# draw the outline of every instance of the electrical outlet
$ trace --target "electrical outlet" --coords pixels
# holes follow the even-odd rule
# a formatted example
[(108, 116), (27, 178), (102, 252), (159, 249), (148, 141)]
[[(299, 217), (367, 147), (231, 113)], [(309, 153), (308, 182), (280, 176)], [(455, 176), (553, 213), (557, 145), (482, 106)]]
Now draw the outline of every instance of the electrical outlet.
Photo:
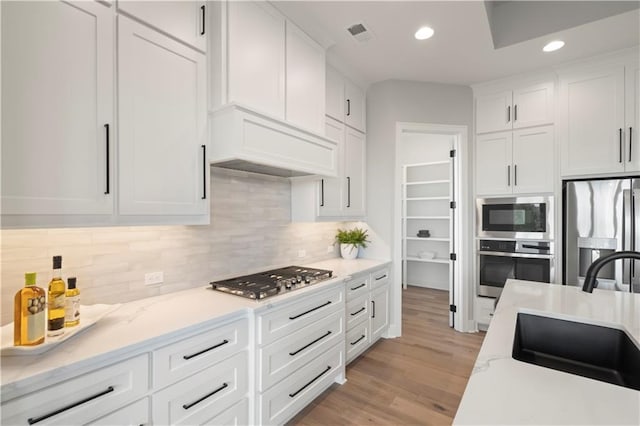
[(163, 273), (162, 271), (158, 271), (156, 272), (146, 273), (145, 276), (145, 285), (150, 285), (161, 284), (163, 281)]
[(333, 253), (334, 251), (334, 246), (332, 245), (328, 245), (327, 248), (327, 253)]
[(298, 252), (298, 258), (302, 258), (306, 257), (306, 250), (302, 249), (299, 249)]

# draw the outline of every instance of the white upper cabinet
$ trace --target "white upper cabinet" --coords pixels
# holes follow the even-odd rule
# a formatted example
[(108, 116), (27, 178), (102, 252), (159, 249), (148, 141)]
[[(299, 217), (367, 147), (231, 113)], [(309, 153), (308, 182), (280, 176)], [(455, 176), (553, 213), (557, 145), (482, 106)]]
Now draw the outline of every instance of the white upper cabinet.
[(348, 217), (361, 217), (365, 215), (365, 194), (366, 188), (365, 184), (366, 174), (366, 148), (365, 135), (359, 131), (347, 127), (345, 132), (344, 153), (344, 183), (346, 186), (343, 192), (344, 215)]
[(365, 115), (366, 111), (365, 96), (364, 91), (348, 80), (345, 80), (345, 124), (362, 132), (366, 132), (366, 122)]
[(517, 89), (484, 94), (476, 96), (476, 133), (485, 133), (543, 125), (553, 123), (554, 82), (545, 82), (526, 86)]
[(639, 136), (640, 132), (640, 64), (638, 60), (628, 62), (625, 68), (625, 127), (624, 132), (626, 137), (625, 139), (627, 154), (627, 163), (625, 167), (627, 171), (640, 171), (640, 140)]
[(119, 0), (117, 4), (118, 10), (141, 20), (153, 27), (201, 51), (206, 51), (207, 13), (205, 1), (186, 0), (180, 1), (149, 1)]
[(512, 132), (501, 132), (493, 134), (477, 136), (476, 141), (475, 162), (476, 184), (476, 193), (479, 195), (496, 194), (494, 195), (507, 194), (511, 194), (512, 137)]
[(113, 139), (113, 68), (114, 30), (112, 12), (107, 6), (93, 2), (64, 3), (60, 2), (2, 2), (2, 226), (61, 226), (69, 222), (72, 215), (91, 215), (88, 223), (99, 221), (96, 215), (111, 215), (113, 211), (114, 171), (113, 162), (115, 145)]
[(146, 221), (153, 223), (152, 217), (156, 215), (195, 215), (192, 223), (200, 223), (203, 219), (207, 220), (209, 167), (206, 154), (207, 119), (206, 108), (206, 61), (204, 55), (168, 37), (123, 16), (118, 16), (118, 63), (119, 85), (118, 91), (119, 123), (119, 214), (124, 215), (143, 215)]
[(326, 74), (326, 115), (362, 132), (366, 132), (366, 103), (364, 91), (343, 76), (333, 68), (327, 65)]
[(338, 121), (344, 122), (345, 107), (344, 78), (333, 68), (327, 65), (326, 70), (326, 115)]
[(312, 205), (318, 205), (318, 210), (317, 215), (320, 217), (336, 217), (342, 215), (343, 205), (342, 199), (343, 193), (344, 148), (345, 132), (345, 127), (342, 123), (327, 117), (325, 131), (325, 135), (338, 143), (338, 158), (340, 159), (338, 169), (339, 178), (322, 178), (319, 184), (319, 200), (312, 199)]

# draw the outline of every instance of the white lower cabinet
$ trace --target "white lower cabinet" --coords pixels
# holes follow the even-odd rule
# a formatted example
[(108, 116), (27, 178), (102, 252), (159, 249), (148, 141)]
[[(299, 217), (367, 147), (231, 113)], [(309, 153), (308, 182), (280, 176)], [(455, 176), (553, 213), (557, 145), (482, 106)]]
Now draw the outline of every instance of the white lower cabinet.
[(150, 407), (149, 398), (143, 398), (127, 406), (117, 410), (109, 414), (94, 421), (90, 422), (91, 425), (98, 426), (129, 425), (145, 425), (150, 424)]
[(242, 426), (249, 425), (249, 418), (248, 414), (249, 410), (249, 403), (247, 398), (245, 398), (216, 416), (207, 422), (208, 425)]
[[(371, 330), (368, 318), (364, 318), (363, 320), (349, 327), (349, 330), (346, 335), (346, 363), (350, 362), (370, 346), (370, 330)], [(368, 296), (364, 301), (369, 302)]]

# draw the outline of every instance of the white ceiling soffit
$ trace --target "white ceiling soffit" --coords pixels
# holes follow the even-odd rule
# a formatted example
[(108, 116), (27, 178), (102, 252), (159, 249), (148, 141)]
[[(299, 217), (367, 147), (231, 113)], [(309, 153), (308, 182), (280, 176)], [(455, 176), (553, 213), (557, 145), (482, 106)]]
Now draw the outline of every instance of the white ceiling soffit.
[[(592, 6), (583, 1), (565, 2), (566, 17), (549, 18), (546, 13), (531, 13), (511, 24), (517, 28), (546, 28), (547, 34), (521, 36), (524, 40), (495, 49), (484, 1), (319, 1), (274, 1), (274, 5), (326, 48), (328, 60), (364, 87), (373, 83), (390, 79), (467, 85), (549, 68), (564, 63), (640, 45), (640, 8), (600, 19), (595, 18)], [(376, 36), (362, 44), (345, 29), (358, 22), (366, 22), (366, 28)], [(436, 31), (432, 38), (422, 41), (415, 40), (414, 33), (420, 26), (431, 26)], [(542, 53), (542, 46), (558, 37), (566, 42), (565, 47), (553, 53)], [(581, 16), (580, 20), (598, 19), (578, 26), (573, 16)], [(554, 27), (571, 28), (551, 30), (547, 21), (553, 21)], [(490, 5), (496, 10), (508, 5)], [(610, 2), (596, 2), (599, 7)], [(532, 8), (539, 2), (528, 2)]]
[(557, 32), (637, 9), (640, 7), (640, 1), (484, 1), (492, 36), (493, 44), (496, 49)]

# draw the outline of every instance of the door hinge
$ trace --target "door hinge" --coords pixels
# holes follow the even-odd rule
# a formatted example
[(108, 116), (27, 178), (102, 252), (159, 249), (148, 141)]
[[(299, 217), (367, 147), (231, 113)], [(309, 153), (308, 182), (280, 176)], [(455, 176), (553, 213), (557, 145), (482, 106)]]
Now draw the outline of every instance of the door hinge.
[(456, 150), (450, 150), (450, 158), (454, 158), (456, 155)]
[(457, 308), (456, 305), (450, 305), (449, 308), (450, 312), (455, 312), (453, 313), (457, 312)]
[(450, 207), (451, 209), (455, 209), (456, 207), (456, 203), (455, 201), (451, 201), (450, 203)]
[(456, 253), (450, 253), (450, 260), (454, 260), (453, 261), (457, 260), (457, 256)]

